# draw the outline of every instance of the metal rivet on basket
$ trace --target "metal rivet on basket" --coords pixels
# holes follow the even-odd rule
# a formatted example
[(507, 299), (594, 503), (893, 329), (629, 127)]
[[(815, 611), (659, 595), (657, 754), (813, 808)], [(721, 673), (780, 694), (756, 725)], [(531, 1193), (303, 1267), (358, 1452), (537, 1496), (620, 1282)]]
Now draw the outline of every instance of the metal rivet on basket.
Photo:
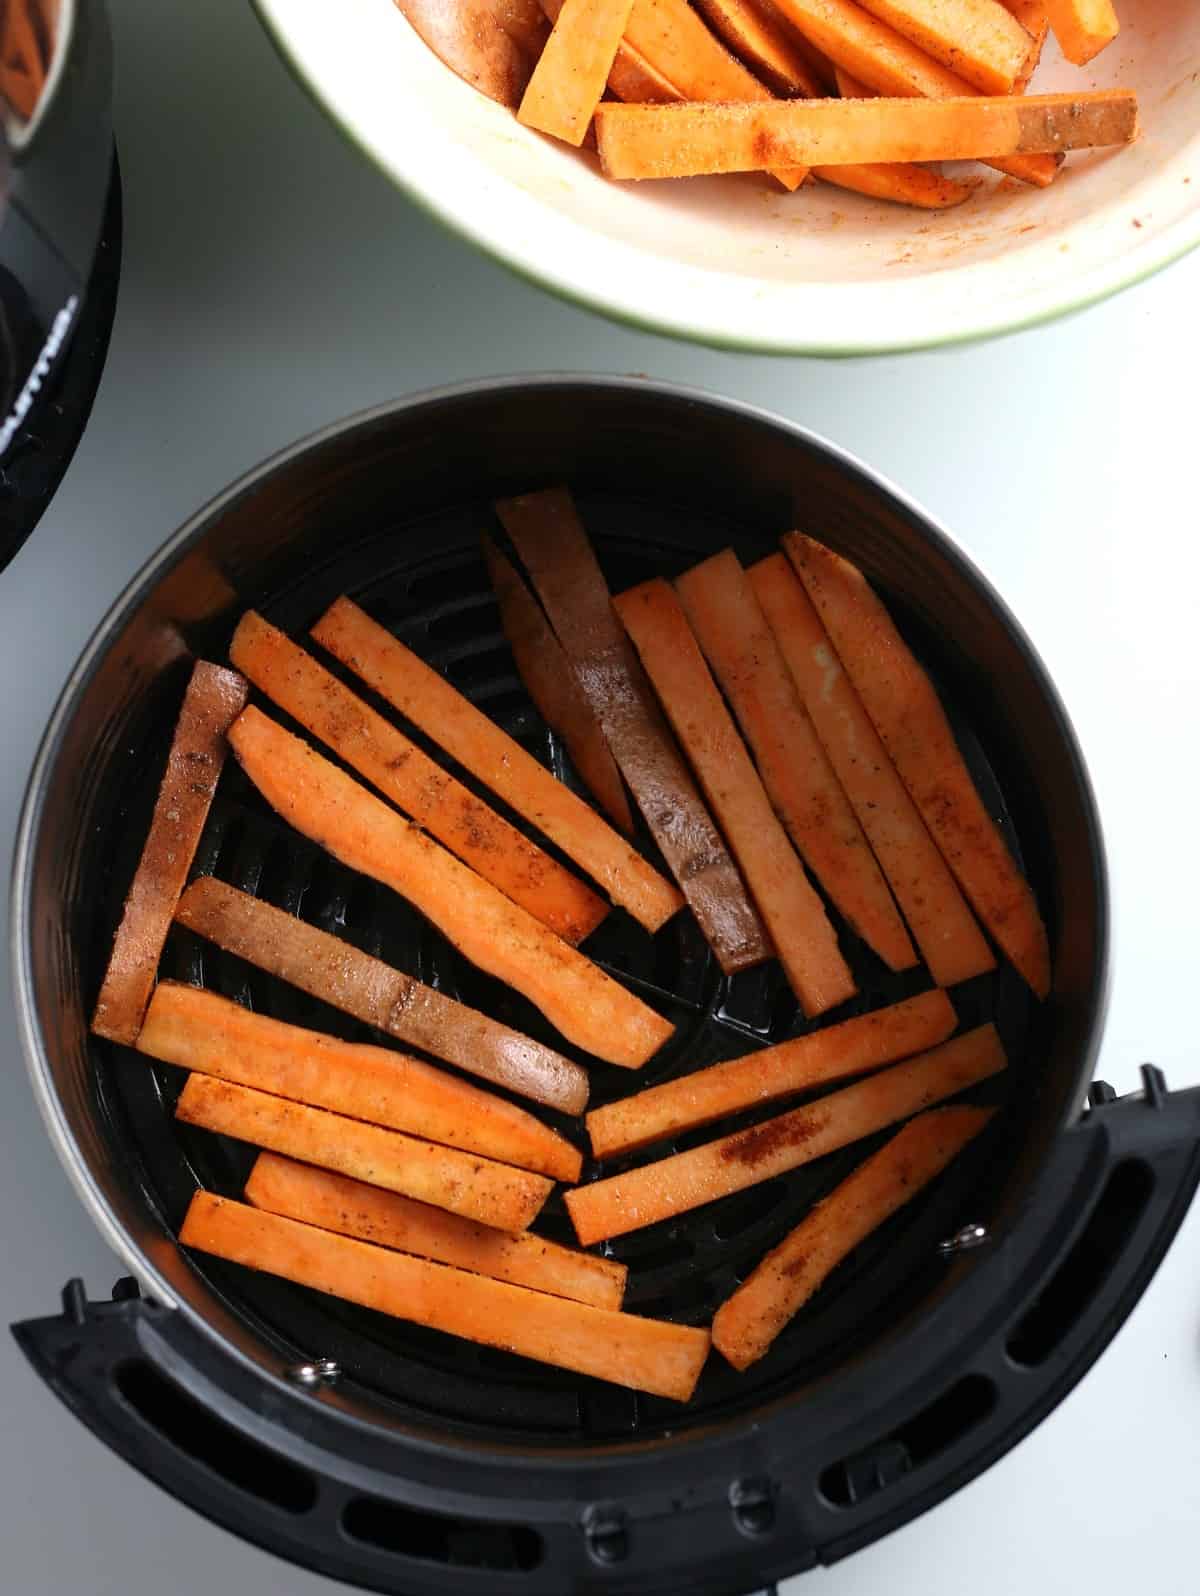
[(625, 1560), (629, 1551), (629, 1536), (625, 1516), (620, 1509), (607, 1506), (588, 1507), (583, 1517), (583, 1529), (589, 1554), (597, 1563), (612, 1564)]
[(947, 1256), (975, 1249), (985, 1244), (989, 1239), (989, 1232), (983, 1224), (971, 1223), (964, 1226), (951, 1236), (940, 1242), (938, 1250), (942, 1255)]
[(734, 1480), (729, 1490), (729, 1501), (736, 1527), (747, 1536), (758, 1536), (768, 1533), (774, 1526), (776, 1516), (774, 1499), (770, 1481), (762, 1476)]
[(309, 1389), (335, 1383), (342, 1373), (339, 1365), (334, 1359), (322, 1359), (314, 1362), (295, 1365), (285, 1371), (286, 1377), (297, 1384)]

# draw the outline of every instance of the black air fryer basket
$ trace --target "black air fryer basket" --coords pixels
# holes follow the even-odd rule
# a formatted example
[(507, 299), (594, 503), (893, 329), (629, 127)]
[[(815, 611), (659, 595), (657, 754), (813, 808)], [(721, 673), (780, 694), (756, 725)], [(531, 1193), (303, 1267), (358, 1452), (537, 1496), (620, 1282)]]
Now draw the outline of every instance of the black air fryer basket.
[[(1176, 1231), (1200, 1175), (1200, 1092), (1169, 1093), (1155, 1069), (1128, 1101), (1091, 1080), (1104, 1010), (1107, 904), (1101, 841), (1086, 773), (1057, 695), (1013, 617), (953, 545), (895, 492), (813, 437), (752, 410), (634, 380), (519, 379), (431, 395), (336, 426), (257, 470), (180, 531), (119, 600), (68, 683), (33, 773), (15, 870), (16, 988), (34, 1080), (52, 1137), (84, 1200), (133, 1274), (103, 1303), (68, 1285), (62, 1314), (16, 1327), (33, 1365), (86, 1424), (160, 1484), (222, 1524), (302, 1564), (375, 1590), (413, 1592), (741, 1592), (849, 1553), (932, 1506), (1012, 1446), (1073, 1387), (1132, 1308)], [(86, 1021), (151, 807), (190, 657), (221, 658), (246, 606), (300, 634), (340, 592), (353, 596), (568, 780), (558, 745), (532, 711), (504, 642), (477, 542), (495, 496), (562, 481), (573, 486), (614, 590), (731, 545), (752, 560), (795, 524), (822, 537), (866, 569), (940, 685), (973, 773), (1034, 885), (1052, 932), (1055, 989), (1039, 1006), (1007, 968), (953, 991), (963, 1022), (996, 1019), (1011, 1059), (990, 1130), (945, 1177), (851, 1256), (753, 1369), (738, 1375), (713, 1353), (694, 1400), (685, 1407), (483, 1349), (180, 1249), (173, 1238), (196, 1186), (239, 1194), (251, 1150), (175, 1123), (178, 1073), (88, 1037)], [(557, 1041), (528, 1003), (470, 967), (397, 897), (339, 866), (282, 825), (230, 764), (195, 863), (530, 1033)], [(587, 949), (678, 1023), (677, 1037), (638, 1077), (646, 1085), (802, 1029), (777, 968), (723, 978), (686, 914), (653, 939), (615, 912)], [(629, 1309), (702, 1324), (767, 1249), (875, 1144), (870, 1143), (610, 1245), (630, 1266)], [(164, 967), (278, 1017), (362, 1040), (366, 1029), (177, 928)], [(924, 972), (895, 976), (847, 935), (862, 1010), (921, 990)], [(593, 1102), (630, 1089), (626, 1073), (595, 1066)], [(546, 1233), (572, 1239), (558, 1198)]]

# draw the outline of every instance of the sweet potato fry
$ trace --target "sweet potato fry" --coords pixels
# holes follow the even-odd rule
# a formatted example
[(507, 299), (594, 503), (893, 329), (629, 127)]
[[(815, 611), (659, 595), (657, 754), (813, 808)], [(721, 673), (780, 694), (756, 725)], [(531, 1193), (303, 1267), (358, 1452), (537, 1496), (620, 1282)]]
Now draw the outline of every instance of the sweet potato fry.
[(712, 29), (739, 58), (779, 97), (822, 97), (823, 89), (806, 54), (792, 33), (766, 8), (750, 4), (747, 0), (697, 0), (697, 7)]
[(1111, 0), (1045, 0), (1049, 24), (1066, 59), (1076, 65), (1085, 65), (1110, 43), (1119, 33), (1119, 22)]
[(684, 1401), (692, 1395), (711, 1344), (708, 1331), (644, 1318), (548, 1295), (372, 1245), (199, 1191), (190, 1205), (180, 1236), (182, 1244), (292, 1281), (381, 1312), (584, 1374)]
[[(838, 67), (846, 70), (879, 95), (914, 96), (936, 99), (962, 97), (976, 93), (970, 84), (929, 57), (898, 32), (876, 18), (853, 0), (774, 0), (779, 12)], [(1000, 171), (1037, 186), (1048, 186), (1055, 178), (1062, 156), (1020, 155), (986, 162)]]
[(798, 101), (719, 106), (702, 104), (634, 106), (605, 103), (596, 112), (597, 147), (605, 175), (622, 180), (692, 176), (765, 169), (775, 166), (996, 158), (1020, 154), (1044, 154), (1132, 142), (1137, 132), (1137, 97), (1129, 90), (1106, 90), (1072, 95), (978, 97), (936, 101), (904, 99)]
[(796, 1168), (910, 1116), (1003, 1070), (1007, 1062), (995, 1028), (988, 1024), (810, 1104), (702, 1146), (566, 1192), (564, 1197), (581, 1244), (589, 1245), (683, 1213)]
[(599, 722), (578, 686), (574, 673), (542, 610), (518, 572), (490, 537), (482, 538), (483, 551), (500, 610), (502, 626), (513, 653), (518, 672), (543, 720), (563, 739), (578, 775), (615, 825), (628, 834), (633, 831), (633, 819), (620, 776)]
[(977, 792), (932, 684), (900, 635), (886, 609), (858, 569), (821, 544), (798, 533), (788, 533), (782, 542), (829, 634), (843, 665), (911, 797), (972, 905), (1003, 951), (1038, 996), (1046, 997), (1051, 983), (1047, 933), (1031, 890)]
[(1024, 94), (1039, 64), (1049, 29), (1045, 0), (1001, 0), (1005, 7), (1030, 36), (1031, 47), (1013, 89), (1013, 93)]
[(759, 1106), (886, 1065), (939, 1044), (951, 1035), (958, 1021), (953, 1007), (943, 991), (935, 990), (730, 1061), (719, 1063), (599, 1108), (586, 1117), (594, 1157), (603, 1158), (627, 1154), (661, 1140), (755, 1106)]
[(154, 986), (159, 959), (205, 823), (227, 751), (226, 734), (245, 704), (247, 687), (240, 675), (200, 660), (194, 666), (175, 729), (146, 841), (130, 886), (91, 1023), (93, 1032), (110, 1040), (130, 1045), (136, 1038)]
[(937, 1176), (988, 1123), (992, 1111), (965, 1106), (938, 1109), (918, 1116), (833, 1190), (765, 1258), (718, 1311), (713, 1322), (713, 1343), (735, 1368), (744, 1369), (767, 1353), (777, 1335), (817, 1290), (839, 1262)]
[(588, 1076), (581, 1067), (551, 1049), (463, 1005), (338, 938), (210, 877), (201, 877), (186, 890), (176, 911), (177, 921), (221, 947), (311, 995), (404, 1042), (457, 1065), (465, 1071), (568, 1114), (581, 1114), (588, 1100)]
[(434, 762), (420, 748), (275, 627), (252, 610), (242, 617), (230, 646), (230, 661), (262, 692), (486, 880), (568, 942), (578, 944), (602, 921), (609, 907), (581, 881)]
[(945, 210), (964, 203), (970, 196), (970, 187), (926, 167), (911, 163), (861, 163), (830, 167), (814, 166), (811, 173), (819, 180), (873, 198), (927, 210)]
[(376, 1046), (350, 1043), (256, 1013), (203, 988), (165, 982), (158, 985), (136, 1045), (146, 1055), (200, 1073), (457, 1148), (568, 1182), (578, 1181), (582, 1163), (579, 1151), (525, 1110), (422, 1061)]
[(612, 1063), (634, 1068), (645, 1062), (671, 1034), (674, 1027), (581, 954), (303, 742), (250, 705), (229, 732), (230, 743), (247, 776), (281, 817), (346, 865), (385, 884), (409, 900), (472, 962), (520, 991), (570, 1040)]
[(615, 758), (721, 966), (728, 973), (762, 962), (771, 952), (770, 941), (677, 748), (634, 653), (614, 613), (607, 586), (568, 491), (557, 488), (505, 501), (496, 508), (520, 555), (581, 684), (601, 722)]
[(244, 1190), (251, 1205), (328, 1230), (534, 1290), (614, 1310), (621, 1307), (628, 1267), (616, 1261), (558, 1245), (528, 1231), (512, 1233), (492, 1229), (392, 1192), (266, 1152), (259, 1155)]
[(776, 554), (751, 567), (748, 576), (776, 638), (817, 733), (885, 873), (934, 981), (948, 987), (992, 969), (995, 962), (988, 944), (859, 699), (804, 588), (783, 554)]
[(511, 1231), (525, 1230), (539, 1212), (554, 1185), (546, 1177), (500, 1164), (485, 1158), (201, 1074), (191, 1074), (176, 1105), (176, 1117), (183, 1122), (265, 1148), (450, 1210), (476, 1222)]
[(679, 893), (592, 809), (433, 670), (347, 599), (338, 599), (313, 630), (315, 639), (515, 810), (558, 845), (598, 883), (608, 895), (650, 931), (658, 930), (683, 904)]
[(985, 95), (1011, 94), (1029, 55), (1032, 39), (999, 0), (860, 0), (865, 8)]
[(624, 41), (617, 53), (608, 80), (608, 91), (616, 98), (629, 103), (671, 103), (683, 98), (675, 87), (655, 67)]
[(818, 739), (780, 649), (736, 555), (728, 549), (687, 571), (674, 584), (692, 630), (753, 752), (766, 792), (803, 860), (852, 927), (893, 970), (910, 969), (918, 960), (891, 894), (860, 825)]
[(625, 592), (613, 602), (729, 843), (771, 937), (791, 988), (809, 1017), (826, 1011), (855, 994), (855, 983), (838, 947), (837, 936), (784, 831), (707, 668), (676, 593), (664, 580), (654, 579)]
[(432, 51), (457, 75), (486, 96), (513, 109), (518, 106), (546, 36), (532, 25), (524, 8), (513, 0), (394, 0), (398, 8)]
[(587, 134), (596, 105), (600, 102), (616, 52), (623, 36), (632, 0), (564, 0), (558, 17), (530, 79), (518, 111), (518, 119), (525, 124), (579, 147)]

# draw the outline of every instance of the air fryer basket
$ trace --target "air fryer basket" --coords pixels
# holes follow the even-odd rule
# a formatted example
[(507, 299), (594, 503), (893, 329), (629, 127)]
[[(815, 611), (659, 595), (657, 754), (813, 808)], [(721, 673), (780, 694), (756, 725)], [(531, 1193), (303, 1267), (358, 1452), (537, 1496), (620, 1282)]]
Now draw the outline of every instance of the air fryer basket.
[[(212, 1517), (311, 1566), (390, 1591), (475, 1588), (503, 1576), (513, 1589), (738, 1590), (852, 1550), (939, 1499), (1012, 1444), (1076, 1381), (1129, 1309), (1176, 1228), (1196, 1182), (1200, 1103), (1149, 1074), (1143, 1099), (1080, 1114), (1103, 1018), (1107, 911), (1100, 837), (1085, 773), (1058, 699), (1018, 627), (961, 554), (896, 494), (817, 440), (749, 410), (637, 381), (519, 379), (431, 396), (337, 426), (254, 473), (185, 528), (122, 596), (68, 685), (34, 772), (15, 873), (17, 985), (36, 1086), (59, 1151), (100, 1224), (142, 1284), (99, 1306), (71, 1287), (63, 1316), (19, 1327), (24, 1346), (64, 1399), (126, 1456)], [(881, 588), (942, 689), (973, 773), (1035, 884), (1055, 946), (1055, 992), (1039, 1007), (1007, 968), (954, 991), (961, 1019), (996, 1018), (1012, 1060), (990, 1131), (944, 1180), (856, 1252), (756, 1367), (737, 1375), (714, 1354), (693, 1404), (682, 1407), (464, 1344), (205, 1257), (184, 1257), (172, 1239), (196, 1185), (237, 1194), (252, 1152), (173, 1121), (179, 1074), (87, 1037), (86, 1020), (147, 819), (189, 656), (223, 657), (236, 618), (250, 604), (297, 634), (347, 591), (562, 774), (561, 754), (517, 682), (477, 545), (493, 496), (562, 480), (573, 485), (614, 590), (732, 544), (746, 560), (769, 551), (780, 530), (799, 524), (851, 555)], [(526, 1001), (472, 969), (395, 896), (347, 871), (280, 824), (234, 766), (225, 774), (196, 864), (549, 1041), (551, 1033)], [(639, 1077), (643, 1085), (796, 1033), (795, 1003), (773, 967), (723, 979), (686, 914), (653, 940), (615, 912), (587, 947), (678, 1023), (678, 1035)], [(704, 1324), (740, 1277), (867, 1150), (862, 1147), (610, 1245), (631, 1267), (629, 1309)], [(366, 1029), (177, 929), (165, 968), (276, 1016), (362, 1039)], [(922, 989), (924, 973), (896, 976), (847, 936), (864, 1009)], [(593, 1102), (630, 1089), (625, 1072), (594, 1066)], [(572, 1239), (560, 1200), (547, 1214), (548, 1233)], [(968, 1221), (987, 1235), (970, 1251), (952, 1239)]]

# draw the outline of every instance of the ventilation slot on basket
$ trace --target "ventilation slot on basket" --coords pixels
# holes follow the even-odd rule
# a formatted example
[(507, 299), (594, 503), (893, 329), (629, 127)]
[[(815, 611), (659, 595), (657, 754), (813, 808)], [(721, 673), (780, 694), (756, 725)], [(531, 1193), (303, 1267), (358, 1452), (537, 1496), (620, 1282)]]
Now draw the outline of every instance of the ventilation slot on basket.
[(849, 1507), (879, 1494), (919, 1466), (951, 1447), (992, 1412), (996, 1391), (991, 1381), (982, 1375), (968, 1375), (905, 1424), (867, 1448), (823, 1470), (818, 1486), (827, 1500), (836, 1507)]
[(472, 1568), (499, 1571), (528, 1571), (538, 1567), (544, 1556), (544, 1541), (536, 1531), (526, 1526), (447, 1516), (418, 1510), (378, 1498), (356, 1497), (347, 1504), (342, 1515), (342, 1528), (349, 1538), (407, 1557), (464, 1569)]
[(223, 1421), (146, 1362), (134, 1359), (118, 1366), (113, 1377), (117, 1391), (137, 1416), (180, 1452), (218, 1474), (228, 1484), (286, 1512), (298, 1515), (310, 1512), (317, 1499), (317, 1487), (309, 1474), (243, 1435)]
[(1085, 1314), (1122, 1255), (1144, 1213), (1154, 1189), (1154, 1177), (1148, 1165), (1132, 1158), (1114, 1168), (1084, 1229), (1057, 1272), (1013, 1332), (1006, 1347), (1011, 1360), (1022, 1366), (1035, 1367), (1046, 1361)]

